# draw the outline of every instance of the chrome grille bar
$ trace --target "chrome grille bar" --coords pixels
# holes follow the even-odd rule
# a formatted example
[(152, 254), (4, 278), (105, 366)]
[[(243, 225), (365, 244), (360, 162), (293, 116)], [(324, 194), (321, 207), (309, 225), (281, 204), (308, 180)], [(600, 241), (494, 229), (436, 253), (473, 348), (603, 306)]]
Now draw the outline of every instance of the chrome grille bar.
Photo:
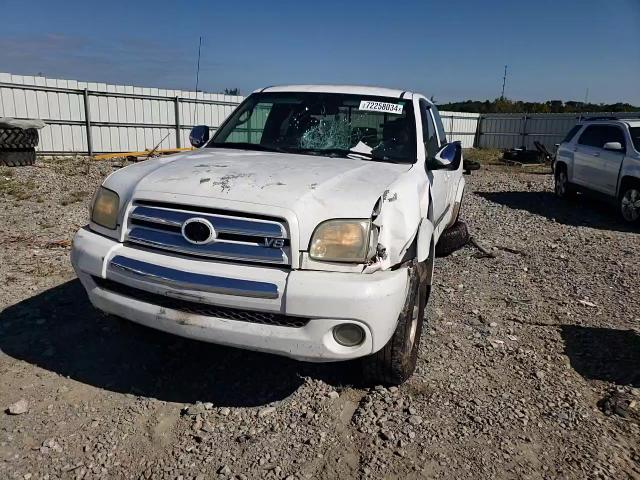
[(148, 279), (158, 283), (167, 285), (174, 288), (179, 288), (230, 295), (260, 298), (278, 298), (278, 286), (271, 283), (206, 275), (178, 270), (132, 259), (117, 255), (109, 263), (110, 277), (116, 270), (127, 274)]
[(154, 207), (142, 206), (136, 206), (130, 214), (130, 218), (147, 222), (156, 223), (169, 226), (180, 227), (186, 220), (195, 216), (207, 219), (214, 227), (216, 232), (261, 237), (286, 238), (287, 236), (282, 224), (265, 220), (252, 219), (250, 220), (236, 218), (229, 216), (199, 213)]
[(256, 244), (226, 241), (216, 241), (212, 243), (203, 245), (195, 245), (190, 243), (179, 233), (134, 226), (128, 233), (128, 241), (137, 243), (151, 247), (192, 255), (222, 259), (281, 264), (287, 263), (287, 259), (282, 249), (276, 248), (269, 248)]
[[(231, 212), (208, 208), (169, 203), (155, 202), (141, 200), (133, 205), (128, 218), (126, 241), (133, 245), (137, 244), (152, 249), (159, 249), (202, 258), (279, 265), (291, 265), (291, 252), (286, 221), (276, 218)], [(211, 224), (215, 232), (211, 240), (206, 243), (192, 243), (183, 236), (182, 227), (185, 223), (196, 218), (205, 220)]]

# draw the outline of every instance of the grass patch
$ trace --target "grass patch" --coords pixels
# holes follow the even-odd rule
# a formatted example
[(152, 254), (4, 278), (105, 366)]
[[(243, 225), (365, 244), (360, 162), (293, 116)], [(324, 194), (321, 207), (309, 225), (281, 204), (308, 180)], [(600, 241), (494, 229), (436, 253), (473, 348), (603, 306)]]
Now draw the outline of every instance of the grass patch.
[(503, 159), (503, 150), (499, 149), (490, 149), (471, 148), (463, 150), (464, 160), (470, 160), (479, 162), (482, 166), (498, 166), (498, 170), (519, 173), (548, 174), (552, 172), (549, 164), (526, 164), (522, 165), (506, 163)]
[(9, 176), (0, 176), (0, 194), (11, 196), (18, 200), (25, 200), (31, 198), (35, 189), (35, 183), (32, 181), (21, 182), (12, 178)]
[(0, 177), (13, 177), (14, 175), (14, 171), (9, 167), (1, 166), (0, 169)]
[(484, 165), (506, 165), (502, 159), (503, 152), (499, 149), (490, 149), (470, 148), (466, 148), (463, 153), (465, 159), (469, 160), (476, 161)]
[(60, 201), (60, 205), (65, 206), (75, 203), (81, 202), (82, 201), (89, 196), (89, 193), (84, 191), (76, 191), (72, 192)]
[(55, 171), (53, 172), (67, 176), (85, 175), (87, 172), (87, 168), (88, 160), (86, 160), (82, 157), (66, 156), (58, 156), (56, 157), (43, 157), (41, 163), (49, 169)]

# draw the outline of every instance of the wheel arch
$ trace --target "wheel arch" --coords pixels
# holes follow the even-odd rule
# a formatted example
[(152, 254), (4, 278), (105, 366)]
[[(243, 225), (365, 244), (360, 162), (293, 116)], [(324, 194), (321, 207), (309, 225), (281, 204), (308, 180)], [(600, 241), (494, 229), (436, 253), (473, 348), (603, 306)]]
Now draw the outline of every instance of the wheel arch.
[(562, 160), (556, 160), (554, 168), (554, 174), (559, 171), (562, 170), (564, 170), (568, 175), (568, 166), (566, 162)]
[(632, 175), (626, 175), (621, 178), (620, 183), (618, 194), (618, 198), (621, 198), (624, 192), (625, 188), (634, 185), (640, 187), (640, 178)]
[(435, 254), (435, 245), (433, 215), (431, 192), (429, 190), (429, 205), (427, 215), (420, 223), (416, 237), (416, 260), (421, 263), (424, 263), (426, 267), (425, 276), (425, 280), (428, 285), (432, 284)]

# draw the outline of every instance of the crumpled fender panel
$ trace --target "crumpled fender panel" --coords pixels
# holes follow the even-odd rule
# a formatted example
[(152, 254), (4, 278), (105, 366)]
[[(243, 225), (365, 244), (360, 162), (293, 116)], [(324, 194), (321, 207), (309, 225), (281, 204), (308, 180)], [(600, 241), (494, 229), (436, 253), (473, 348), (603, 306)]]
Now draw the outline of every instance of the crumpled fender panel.
[[(376, 262), (366, 267), (365, 272), (388, 269), (402, 262), (407, 251), (411, 247), (419, 232), (422, 230), (429, 235), (427, 224), (425, 229), (420, 228), (423, 218), (426, 220), (429, 203), (429, 186), (426, 175), (420, 176), (420, 169), (413, 168), (400, 176), (386, 189), (377, 206), (378, 214), (374, 213), (373, 224), (379, 228), (378, 242), (379, 246)], [(418, 251), (429, 251), (429, 244), (419, 246)], [(432, 239), (419, 238), (421, 244)]]

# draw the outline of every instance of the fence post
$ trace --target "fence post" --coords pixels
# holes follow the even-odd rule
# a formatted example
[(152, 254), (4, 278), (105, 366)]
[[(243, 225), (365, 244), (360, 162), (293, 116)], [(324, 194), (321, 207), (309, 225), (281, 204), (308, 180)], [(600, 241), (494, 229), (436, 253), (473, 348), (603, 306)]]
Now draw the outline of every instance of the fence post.
[(476, 133), (474, 137), (474, 142), (473, 144), (474, 148), (482, 148), (481, 141), (482, 129), (482, 125), (483, 117), (481, 113), (478, 117), (476, 127)]
[(527, 124), (528, 116), (525, 114), (523, 118), (523, 122), (521, 135), (522, 137), (522, 146), (525, 150), (527, 148), (526, 145), (526, 134), (527, 136), (526, 128)]
[(88, 90), (85, 88), (83, 91), (83, 96), (85, 115), (85, 124), (86, 132), (87, 146), (88, 156), (93, 156), (92, 134), (91, 131), (91, 123), (90, 110)]
[(175, 121), (176, 139), (176, 148), (181, 148), (181, 136), (180, 113), (180, 105), (179, 98), (177, 95), (174, 100)]
[(450, 120), (450, 124), (449, 141), (450, 141), (453, 136), (454, 124), (454, 115), (451, 115)]

